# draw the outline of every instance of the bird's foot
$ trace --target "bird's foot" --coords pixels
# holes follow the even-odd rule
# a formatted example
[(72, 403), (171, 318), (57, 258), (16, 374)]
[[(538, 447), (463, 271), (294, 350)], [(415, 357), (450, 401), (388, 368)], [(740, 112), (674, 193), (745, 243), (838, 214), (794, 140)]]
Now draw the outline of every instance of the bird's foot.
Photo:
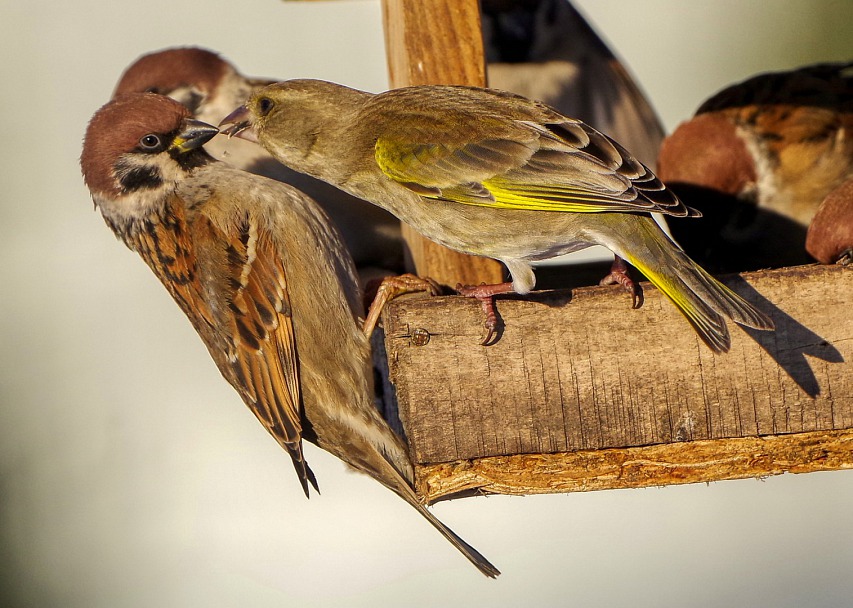
[(600, 285), (607, 285), (620, 284), (632, 297), (632, 308), (636, 309), (642, 306), (643, 302), (643, 297), (642, 288), (629, 277), (628, 270), (628, 264), (621, 258), (616, 256), (612, 265), (610, 273), (600, 281)]
[(461, 296), (474, 298), (480, 301), (484, 313), (486, 318), (484, 325), (487, 331), (487, 335), (481, 343), (484, 346), (489, 345), (497, 332), (499, 321), (494, 301), (494, 296), (514, 292), (512, 283), (502, 283), (498, 284), (482, 284), (474, 286), (457, 284), (456, 290)]
[(442, 288), (437, 282), (428, 277), (419, 277), (413, 274), (407, 273), (400, 275), (386, 277), (369, 281), (365, 288), (365, 307), (369, 306), (368, 313), (363, 326), (363, 332), (369, 339), (378, 322), (381, 311), (390, 300), (407, 293), (424, 292), (432, 296), (442, 294)]

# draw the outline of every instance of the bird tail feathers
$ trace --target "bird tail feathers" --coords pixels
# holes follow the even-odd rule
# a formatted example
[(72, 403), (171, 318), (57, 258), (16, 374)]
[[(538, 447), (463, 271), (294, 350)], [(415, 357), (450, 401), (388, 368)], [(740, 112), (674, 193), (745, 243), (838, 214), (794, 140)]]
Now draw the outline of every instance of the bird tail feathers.
[(501, 572), (478, 551), (461, 538), (432, 514), (419, 498), (404, 474), (383, 454), (375, 453), (379, 458), (375, 459), (371, 465), (362, 465), (362, 470), (384, 485), (412, 506), (483, 574), (488, 577), (496, 578)]
[(671, 300), (691, 324), (706, 344), (716, 352), (726, 352), (730, 349), (731, 339), (724, 317), (729, 318), (739, 324), (758, 329), (773, 329), (774, 325), (771, 319), (729, 288), (718, 281), (686, 255), (682, 250), (672, 243), (653, 221), (634, 223), (645, 233), (641, 240), (649, 247), (617, 253), (638, 269)]
[(483, 574), (490, 578), (496, 578), (501, 572), (478, 551), (470, 545), (444, 524), (420, 501), (412, 489), (407, 485), (403, 488), (391, 488), (408, 502), (455, 547)]

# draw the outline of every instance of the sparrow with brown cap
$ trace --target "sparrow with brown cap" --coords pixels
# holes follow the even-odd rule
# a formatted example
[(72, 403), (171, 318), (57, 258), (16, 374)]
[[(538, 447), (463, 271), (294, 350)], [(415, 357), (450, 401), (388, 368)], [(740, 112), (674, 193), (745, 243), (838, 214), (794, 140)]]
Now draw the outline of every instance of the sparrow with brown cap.
[(146, 93), (120, 96), (97, 111), (87, 129), (81, 159), (82, 174), (98, 209), (117, 237), (143, 258), (190, 320), (222, 373), (270, 434), (289, 452), (306, 496), (318, 484), (302, 453), (303, 437), (383, 484), (414, 507), (486, 576), (498, 576), (498, 570), (429, 512), (412, 489), (413, 469), (405, 447), (374, 406), (373, 378), (369, 343), (360, 325), (362, 308), (352, 260), (328, 218), (311, 199), (289, 186), (235, 169), (210, 157), (201, 147), (217, 133), (216, 128), (193, 119), (184, 106), (164, 96)]

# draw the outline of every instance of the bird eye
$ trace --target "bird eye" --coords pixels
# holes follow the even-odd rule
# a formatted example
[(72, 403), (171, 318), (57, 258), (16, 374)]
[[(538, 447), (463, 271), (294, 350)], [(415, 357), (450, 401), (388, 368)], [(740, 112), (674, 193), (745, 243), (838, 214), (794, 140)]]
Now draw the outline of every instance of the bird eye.
[(260, 115), (266, 115), (271, 111), (275, 104), (271, 99), (266, 97), (262, 97), (258, 102), (258, 107)]
[(162, 145), (161, 138), (157, 135), (153, 134), (149, 134), (142, 137), (139, 141), (141, 147), (146, 150), (154, 150), (159, 149)]
[(160, 92), (157, 86), (152, 86), (145, 89), (146, 94), (147, 93), (152, 93), (157, 94), (161, 93)]

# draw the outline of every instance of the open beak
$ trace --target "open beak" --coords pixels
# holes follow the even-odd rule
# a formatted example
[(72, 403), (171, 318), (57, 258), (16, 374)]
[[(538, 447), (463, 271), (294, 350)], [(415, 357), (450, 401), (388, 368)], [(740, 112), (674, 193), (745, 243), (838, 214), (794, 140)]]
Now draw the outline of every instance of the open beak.
[(244, 105), (237, 108), (220, 122), (219, 127), (228, 126), (220, 132), (230, 137), (236, 137), (250, 141), (255, 143), (259, 143), (256, 133), (249, 119), (250, 115), (249, 110)]
[(168, 150), (175, 150), (182, 154), (198, 148), (202, 146), (219, 133), (219, 129), (206, 123), (192, 119), (186, 119), (183, 124), (183, 128), (179, 134), (175, 137)]

